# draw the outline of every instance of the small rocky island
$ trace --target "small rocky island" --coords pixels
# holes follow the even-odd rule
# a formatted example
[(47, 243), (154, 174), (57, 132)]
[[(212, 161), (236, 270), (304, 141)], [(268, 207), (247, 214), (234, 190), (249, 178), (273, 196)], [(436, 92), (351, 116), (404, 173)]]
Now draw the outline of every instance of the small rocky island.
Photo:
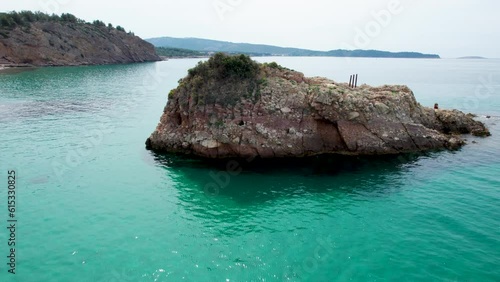
[(340, 83), (321, 77), (307, 78), (302, 73), (285, 68), (275, 63), (258, 64), (245, 55), (231, 56), (217, 53), (206, 62), (201, 62), (194, 68), (189, 70), (188, 76), (181, 80), (179, 86), (170, 92), (169, 99), (157, 128), (146, 141), (146, 148), (157, 152), (180, 153), (212, 159), (257, 157), (266, 158), (303, 157), (325, 154), (358, 155), (382, 155), (445, 149), (457, 149), (465, 144), (461, 134), (472, 134), (476, 136), (490, 136), (489, 130), (482, 123), (474, 120), (473, 115), (454, 110), (437, 110), (420, 105), (409, 88), (405, 86), (389, 86), (373, 87), (366, 85), (353, 89), (346, 83)]
[(157, 54), (153, 45), (136, 36), (130, 32), (126, 32), (124, 28), (119, 26), (115, 27), (98, 20), (91, 23), (86, 22), (70, 14), (54, 15), (49, 15), (38, 12), (23, 11), (23, 12), (0, 13), (0, 66), (13, 67), (91, 65), (145, 62), (162, 60)]

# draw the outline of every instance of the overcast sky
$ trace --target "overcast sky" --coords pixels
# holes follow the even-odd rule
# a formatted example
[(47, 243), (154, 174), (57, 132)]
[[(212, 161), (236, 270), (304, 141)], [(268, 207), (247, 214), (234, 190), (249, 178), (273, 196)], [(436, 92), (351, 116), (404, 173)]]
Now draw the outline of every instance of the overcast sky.
[(318, 50), (347, 49), (375, 49), (391, 51), (413, 51), (438, 54), (443, 57), (478, 56), (500, 58), (500, 1), (496, 0), (354, 0), (346, 1), (324, 0), (291, 1), (273, 0), (143, 0), (139, 1), (107, 0), (0, 0), (0, 11), (23, 10), (36, 10), (52, 13), (70, 13), (88, 21), (96, 19), (115, 25), (120, 25), (144, 38), (167, 36), (178, 37), (195, 37), (236, 42), (256, 43)]

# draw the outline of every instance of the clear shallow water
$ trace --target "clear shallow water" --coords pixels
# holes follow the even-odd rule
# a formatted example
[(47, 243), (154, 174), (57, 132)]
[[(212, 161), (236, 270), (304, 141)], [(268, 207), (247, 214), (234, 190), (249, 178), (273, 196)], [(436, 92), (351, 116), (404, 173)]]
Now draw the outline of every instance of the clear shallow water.
[[(0, 174), (4, 180), (8, 169), (16, 169), (19, 176), (18, 189), (17, 274), (14, 278), (6, 273), (7, 235), (5, 227), (0, 231), (0, 281), (402, 281), (500, 281), (500, 117), (500, 60), (413, 60), (314, 58), (257, 58), (261, 61), (277, 61), (285, 66), (303, 71), (308, 76), (320, 75), (345, 82), (351, 73), (359, 73), (361, 83), (376, 84), (397, 83), (410, 85), (420, 103), (431, 106), (437, 101), (443, 107), (452, 107), (494, 117), (486, 121), (494, 136), (486, 139), (469, 138), (470, 145), (457, 152), (441, 152), (405, 158), (356, 163), (336, 173), (325, 172), (322, 167), (270, 168), (250, 170), (228, 177), (225, 172), (196, 162), (174, 160), (152, 154), (144, 149), (144, 141), (155, 128), (166, 102), (166, 95), (198, 60), (174, 60), (153, 64), (39, 69), (15, 74), (0, 74)], [(1, 181), (0, 210), (6, 211), (6, 180)], [(207, 185), (220, 185), (217, 195), (206, 194)], [(0, 212), (1, 220), (6, 224), (7, 212)]]

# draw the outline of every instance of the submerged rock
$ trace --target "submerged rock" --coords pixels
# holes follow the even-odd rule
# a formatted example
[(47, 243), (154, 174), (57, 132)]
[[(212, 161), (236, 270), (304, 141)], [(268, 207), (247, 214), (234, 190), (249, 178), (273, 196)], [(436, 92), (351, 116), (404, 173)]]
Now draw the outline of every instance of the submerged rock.
[(188, 76), (180, 81), (180, 85), (169, 94), (169, 99), (158, 126), (146, 143), (147, 148), (159, 152), (184, 153), (208, 158), (253, 157), (267, 158), (302, 157), (324, 154), (363, 155), (380, 155), (443, 149), (456, 149), (465, 144), (460, 134), (469, 133), (480, 136), (491, 135), (482, 123), (459, 111), (437, 110), (421, 106), (416, 100), (411, 90), (405, 86), (389, 86), (373, 87), (366, 85), (353, 89), (346, 84), (319, 77), (307, 78), (301, 73), (281, 67), (275, 63), (259, 64), (244, 56), (229, 56), (217, 54), (208, 61), (190, 70)]

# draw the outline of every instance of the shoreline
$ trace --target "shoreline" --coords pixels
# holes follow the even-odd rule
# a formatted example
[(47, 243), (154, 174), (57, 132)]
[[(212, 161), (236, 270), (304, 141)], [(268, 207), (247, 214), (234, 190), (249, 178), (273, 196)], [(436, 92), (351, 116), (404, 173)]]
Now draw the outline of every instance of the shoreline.
[(41, 65), (23, 64), (0, 64), (0, 71), (11, 70), (26, 70), (40, 68), (63, 67), (69, 67), (92, 66), (98, 66), (117, 65), (136, 64), (149, 63), (160, 62), (164, 60), (157, 60), (159, 61), (155, 61), (133, 62), (117, 63), (95, 64), (84, 63), (74, 64), (60, 64), (62, 65), (54, 64)]
[(6, 72), (12, 68), (9, 66), (0, 64), (0, 73), (2, 73)]
[(18, 72), (31, 70), (37, 68), (31, 65), (22, 65), (4, 64), (0, 64), (0, 74), (3, 73), (16, 73)]

